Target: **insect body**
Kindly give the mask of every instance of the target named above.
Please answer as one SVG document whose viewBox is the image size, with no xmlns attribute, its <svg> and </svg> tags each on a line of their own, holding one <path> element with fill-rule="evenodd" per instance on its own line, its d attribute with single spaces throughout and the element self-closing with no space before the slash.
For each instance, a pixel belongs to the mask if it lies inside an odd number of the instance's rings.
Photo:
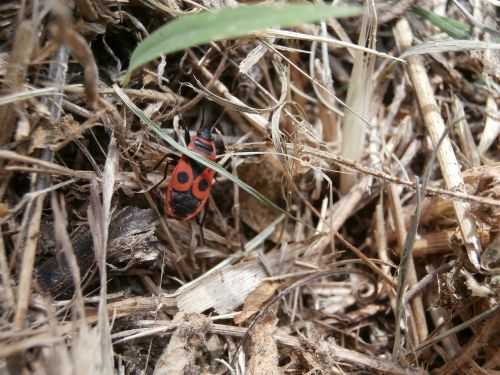
<svg viewBox="0 0 500 375">
<path fill-rule="evenodd" d="M 166 204 L 167 212 L 170 216 L 182 221 L 186 221 L 196 216 L 204 208 L 209 196 L 215 173 L 215 171 L 183 155 L 174 170 L 168 185 L 166 196 Z M 186 142 L 188 149 L 204 156 L 208 159 L 214 161 L 216 157 L 216 150 L 214 141 L 210 130 L 202 129 L 198 131 L 196 136 Z"/>
</svg>

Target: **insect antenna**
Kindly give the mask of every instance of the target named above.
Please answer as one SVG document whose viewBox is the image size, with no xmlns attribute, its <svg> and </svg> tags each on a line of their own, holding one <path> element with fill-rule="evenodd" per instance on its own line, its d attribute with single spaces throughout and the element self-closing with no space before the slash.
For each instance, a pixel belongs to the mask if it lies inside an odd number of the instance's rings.
<svg viewBox="0 0 500 375">
<path fill-rule="evenodd" d="M 205 115 L 205 102 L 202 102 L 201 107 L 201 119 L 198 131 L 200 131 L 204 129 L 205 127 L 204 121 Z"/>
<path fill-rule="evenodd" d="M 209 129 L 210 133 L 214 133 L 213 132 L 215 128 L 219 123 L 226 112 L 225 108 L 222 113 L 219 116 L 215 122 L 211 125 Z"/>
<path fill-rule="evenodd" d="M 203 121 L 198 132 L 199 137 L 200 135 L 204 138 L 211 141 L 213 140 L 212 134 L 215 128 L 219 123 L 226 111 L 224 110 L 219 116 L 215 122 L 209 127 L 205 124 L 203 124 Z"/>
</svg>

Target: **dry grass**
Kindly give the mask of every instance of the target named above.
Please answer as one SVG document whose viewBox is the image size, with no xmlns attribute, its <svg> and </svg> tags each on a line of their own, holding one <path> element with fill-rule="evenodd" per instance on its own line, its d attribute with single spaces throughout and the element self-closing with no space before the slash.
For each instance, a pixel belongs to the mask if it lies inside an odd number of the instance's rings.
<svg viewBox="0 0 500 375">
<path fill-rule="evenodd" d="M 166 161 L 155 167 L 172 150 L 133 115 L 116 96 L 112 86 L 121 82 L 133 49 L 149 33 L 171 19 L 202 7 L 195 2 L 123 1 L 119 2 L 77 1 L 73 10 L 63 1 L 36 1 L 4 1 L 0 6 L 0 374 L 78 374 L 180 374 L 385 373 L 488 374 L 500 371 L 500 315 L 498 311 L 500 264 L 499 55 L 493 2 L 475 2 L 475 8 L 461 7 L 434 0 L 435 13 L 473 24 L 471 40 L 450 42 L 438 29 L 409 12 L 415 1 L 379 2 L 364 18 L 297 26 L 288 30 L 267 30 L 237 40 L 218 42 L 166 56 L 135 71 L 125 93 L 154 121 L 181 139 L 184 125 L 192 131 L 221 117 L 217 129 L 218 163 L 299 219 L 295 221 L 261 203 L 222 177 L 213 184 L 204 230 L 195 222 L 180 222 L 165 216 L 164 199 Z M 431 10 L 430 0 L 418 5 Z M 381 53 L 373 54 L 364 47 L 376 48 Z M 348 48 L 358 39 L 360 48 Z"/>
</svg>

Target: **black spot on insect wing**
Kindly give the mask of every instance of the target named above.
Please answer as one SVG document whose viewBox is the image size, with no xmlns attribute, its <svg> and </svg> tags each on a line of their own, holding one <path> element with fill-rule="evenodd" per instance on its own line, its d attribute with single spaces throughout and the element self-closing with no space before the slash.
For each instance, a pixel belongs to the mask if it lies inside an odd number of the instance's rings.
<svg viewBox="0 0 500 375">
<path fill-rule="evenodd" d="M 188 181 L 189 177 L 187 173 L 188 172 L 182 171 L 181 172 L 177 174 L 177 181 L 182 184 L 186 183 Z"/>
<path fill-rule="evenodd" d="M 199 206 L 201 202 L 193 196 L 190 191 L 181 192 L 173 190 L 171 194 L 171 202 L 170 204 L 174 214 L 180 217 L 186 217 L 194 213 Z"/>
<path fill-rule="evenodd" d="M 207 180 L 203 179 L 199 181 L 198 185 L 198 189 L 202 192 L 204 191 L 208 188 L 209 184 L 208 184 Z"/>
</svg>

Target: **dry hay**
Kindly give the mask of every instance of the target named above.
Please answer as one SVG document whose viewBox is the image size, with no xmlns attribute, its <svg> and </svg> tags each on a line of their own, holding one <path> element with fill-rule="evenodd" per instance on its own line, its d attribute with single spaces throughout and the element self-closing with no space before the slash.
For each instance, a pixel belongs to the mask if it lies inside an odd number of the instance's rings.
<svg viewBox="0 0 500 375">
<path fill-rule="evenodd" d="M 193 131 L 222 117 L 217 127 L 218 163 L 299 219 L 293 220 L 260 203 L 226 179 L 218 177 L 212 189 L 203 236 L 196 221 L 185 223 L 165 217 L 163 171 L 173 171 L 162 158 L 173 151 L 125 108 L 111 87 L 123 78 L 133 48 L 161 24 L 203 7 L 217 8 L 216 3 L 136 1 L 74 1 L 74 7 L 55 1 L 4 1 L 0 6 L 0 268 L 0 372 L 9 374 L 132 373 L 178 374 L 389 373 L 483 374 L 498 371 L 500 238 L 498 234 L 500 205 L 498 51 L 481 47 L 483 42 L 491 42 L 496 28 L 493 1 L 478 2 L 466 15 L 450 2 L 434 1 L 434 12 L 464 21 L 470 16 L 475 22 L 469 41 L 455 41 L 450 51 L 407 55 L 404 63 L 325 43 L 333 38 L 350 44 L 377 31 L 377 41 L 368 39 L 361 44 L 397 57 L 416 44 L 444 38 L 439 30 L 410 11 L 414 1 L 379 2 L 376 18 L 333 20 L 281 30 L 269 30 L 249 37 L 196 47 L 158 59 L 135 72 L 125 92 L 153 121 L 182 140 L 183 126 Z M 430 1 L 419 4 L 431 10 Z"/>
</svg>

